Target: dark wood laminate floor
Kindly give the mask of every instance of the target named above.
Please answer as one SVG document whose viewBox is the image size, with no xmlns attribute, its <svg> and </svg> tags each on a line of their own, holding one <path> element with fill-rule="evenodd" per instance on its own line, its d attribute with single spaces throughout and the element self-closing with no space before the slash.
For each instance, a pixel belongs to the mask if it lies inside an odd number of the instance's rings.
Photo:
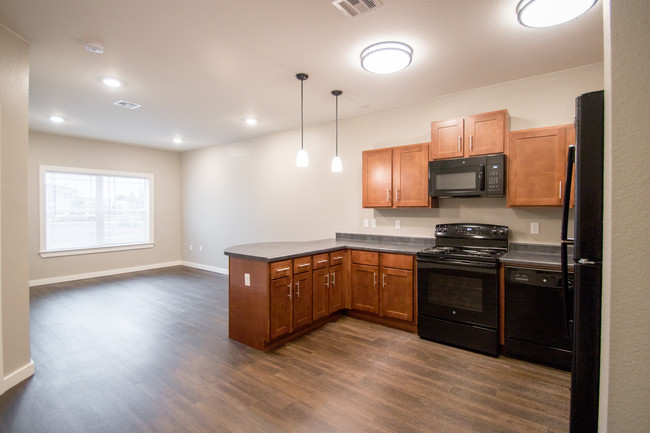
<svg viewBox="0 0 650 433">
<path fill-rule="evenodd" d="M 504 357 L 497 359 L 419 339 L 417 335 L 350 318 L 342 318 L 266 355 L 227 339 L 227 276 L 183 267 L 164 269 L 33 288 L 31 298 L 32 354 L 37 374 L 0 397 L 0 432 L 339 432 L 568 432 L 570 374 Z"/>
</svg>

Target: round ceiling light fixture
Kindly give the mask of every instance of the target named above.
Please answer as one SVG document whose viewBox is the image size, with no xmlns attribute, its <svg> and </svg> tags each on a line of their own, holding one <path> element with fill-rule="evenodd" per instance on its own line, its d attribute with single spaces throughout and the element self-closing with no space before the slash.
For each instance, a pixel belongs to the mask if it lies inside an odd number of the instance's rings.
<svg viewBox="0 0 650 433">
<path fill-rule="evenodd" d="M 523 26 L 536 28 L 543 27 L 548 27 L 564 23 L 574 19 L 589 11 L 599 0 L 521 0 L 517 6 L 517 19 Z"/>
<path fill-rule="evenodd" d="M 101 42 L 97 41 L 85 41 L 84 44 L 84 48 L 91 53 L 100 54 L 104 52 L 104 46 Z"/>
<path fill-rule="evenodd" d="M 362 51 L 360 56 L 361 60 L 361 66 L 367 71 L 379 74 L 390 74 L 405 69 L 411 63 L 413 52 L 412 48 L 408 45 L 400 42 L 389 41 L 374 44 L 369 46 Z"/>
</svg>

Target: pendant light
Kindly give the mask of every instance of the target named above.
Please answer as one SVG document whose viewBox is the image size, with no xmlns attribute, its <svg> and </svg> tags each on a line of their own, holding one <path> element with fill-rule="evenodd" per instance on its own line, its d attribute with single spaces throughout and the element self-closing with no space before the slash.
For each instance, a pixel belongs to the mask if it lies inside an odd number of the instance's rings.
<svg viewBox="0 0 650 433">
<path fill-rule="evenodd" d="M 335 156 L 332 161 L 331 168 L 331 172 L 342 172 L 342 163 L 341 159 L 338 155 L 338 96 L 342 95 L 342 90 L 334 90 L 330 93 L 335 96 L 336 100 L 336 115 L 335 119 L 336 131 L 336 149 Z"/>
<path fill-rule="evenodd" d="M 301 81 L 301 148 L 297 155 L 296 160 L 296 165 L 299 167 L 308 167 L 309 162 L 307 153 L 304 149 L 304 127 L 303 104 L 304 97 L 303 94 L 303 88 L 304 80 L 309 78 L 307 74 L 303 73 L 298 73 L 296 76 L 297 79 Z"/>
<path fill-rule="evenodd" d="M 521 0 L 518 5 L 516 10 L 519 23 L 528 27 L 547 27 L 557 25 L 574 19 L 585 13 L 597 3 L 597 0 Z"/>
</svg>

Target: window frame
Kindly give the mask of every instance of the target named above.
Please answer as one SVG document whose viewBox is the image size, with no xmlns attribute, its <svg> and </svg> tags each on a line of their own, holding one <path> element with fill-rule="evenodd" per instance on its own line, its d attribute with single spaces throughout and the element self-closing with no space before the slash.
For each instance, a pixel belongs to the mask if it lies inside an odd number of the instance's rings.
<svg viewBox="0 0 650 433">
<path fill-rule="evenodd" d="M 66 256 L 92 254 L 99 253 L 153 248 L 155 244 L 154 237 L 154 174 L 150 173 L 144 173 L 71 167 L 56 166 L 48 165 L 39 165 L 39 213 L 40 243 L 39 254 L 42 258 Z M 46 250 L 46 181 L 45 176 L 46 172 L 55 172 L 104 176 L 127 177 L 145 178 L 149 180 L 149 241 L 123 244 L 114 244 L 102 246 L 91 247 L 71 248 L 52 250 Z"/>
</svg>

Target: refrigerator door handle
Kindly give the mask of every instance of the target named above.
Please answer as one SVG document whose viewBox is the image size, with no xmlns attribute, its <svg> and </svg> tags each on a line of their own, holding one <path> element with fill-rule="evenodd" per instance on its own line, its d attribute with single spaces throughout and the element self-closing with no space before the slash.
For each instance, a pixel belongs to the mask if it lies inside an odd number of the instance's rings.
<svg viewBox="0 0 650 433">
<path fill-rule="evenodd" d="M 564 186 L 563 209 L 561 231 L 561 241 L 573 243 L 573 239 L 568 239 L 568 217 L 570 205 L 571 189 L 573 169 L 575 160 L 575 145 L 572 145 L 568 148 L 566 173 Z"/>
<path fill-rule="evenodd" d="M 561 246 L 561 260 L 562 282 L 562 293 L 564 312 L 564 332 L 566 336 L 573 338 L 574 330 L 574 312 L 573 291 L 569 283 L 568 258 L 568 248 L 569 242 L 562 241 Z"/>
</svg>

